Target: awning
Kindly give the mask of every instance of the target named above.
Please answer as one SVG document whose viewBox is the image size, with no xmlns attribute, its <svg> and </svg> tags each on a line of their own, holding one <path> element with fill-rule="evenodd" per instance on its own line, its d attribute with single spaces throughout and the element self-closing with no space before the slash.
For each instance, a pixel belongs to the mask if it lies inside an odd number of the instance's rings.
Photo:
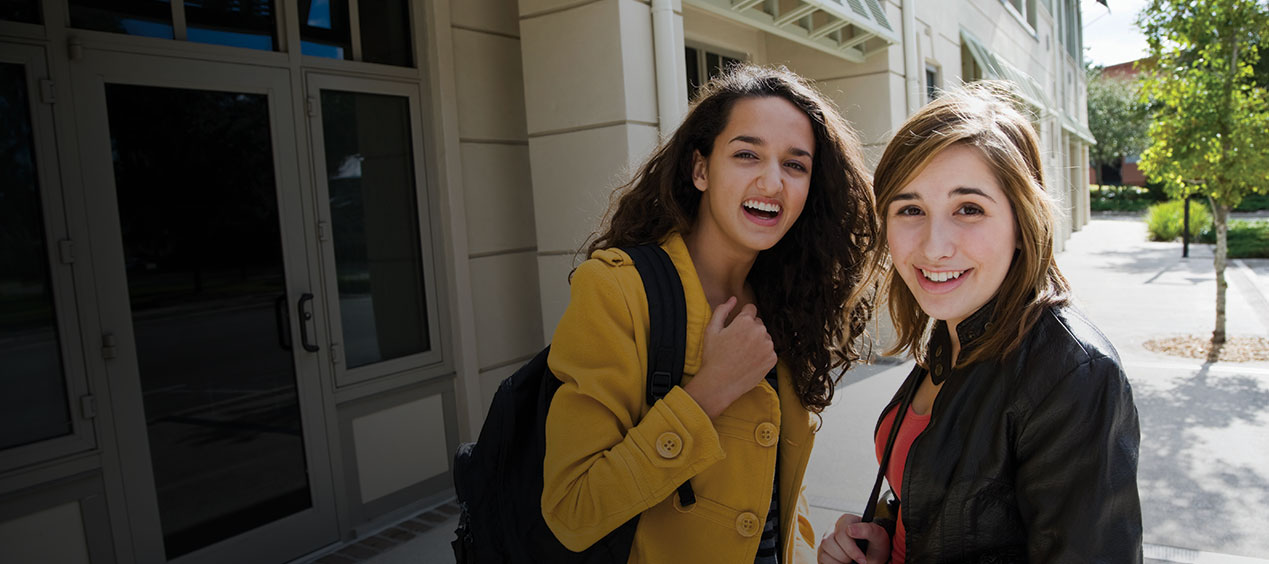
<svg viewBox="0 0 1269 564">
<path fill-rule="evenodd" d="M 1063 113 L 1061 117 L 1062 127 L 1077 137 L 1078 137 L 1090 145 L 1095 145 L 1097 142 L 1090 129 L 1086 126 L 1080 123 L 1067 114 Z"/>
<path fill-rule="evenodd" d="M 1054 108 L 1040 83 L 1032 77 L 991 52 L 969 32 L 962 30 L 961 36 L 972 57 L 983 70 L 985 78 L 1009 81 L 1017 85 L 1019 97 L 1041 111 L 1059 114 L 1059 121 L 1062 127 L 1089 144 L 1097 144 L 1095 139 L 1088 127 L 1066 113 Z"/>
<path fill-rule="evenodd" d="M 962 29 L 961 36 L 963 41 L 974 59 L 983 70 L 985 78 L 1008 81 L 1014 83 L 1018 87 L 1020 97 L 1028 103 L 1043 111 L 1048 111 L 1052 106 L 1040 83 L 1032 77 L 994 54 L 968 32 Z"/>
<path fill-rule="evenodd" d="M 854 62 L 862 62 L 874 53 L 883 51 L 900 39 L 878 0 L 682 0 L 687 4 Z"/>
</svg>

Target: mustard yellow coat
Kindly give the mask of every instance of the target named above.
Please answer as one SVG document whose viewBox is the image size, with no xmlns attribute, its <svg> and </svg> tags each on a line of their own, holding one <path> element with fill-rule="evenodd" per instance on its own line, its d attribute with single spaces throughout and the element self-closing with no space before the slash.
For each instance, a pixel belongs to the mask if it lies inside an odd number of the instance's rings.
<svg viewBox="0 0 1269 564">
<path fill-rule="evenodd" d="M 581 551 L 635 515 L 640 516 L 629 563 L 752 563 L 770 505 L 775 467 L 779 463 L 782 562 L 815 562 L 815 536 L 810 525 L 802 484 L 815 433 L 810 415 L 800 404 L 784 363 L 778 366 L 778 396 L 765 381 L 744 395 L 712 421 L 687 393 L 676 387 L 651 409 L 644 403 L 649 316 L 641 279 L 630 257 L 620 250 L 600 250 L 576 270 L 571 282 L 571 301 L 553 337 L 548 366 L 562 382 L 547 416 L 542 515 L 564 546 Z M 672 259 L 683 282 L 686 297 L 687 329 L 684 384 L 700 369 L 704 330 L 712 314 L 682 238 L 672 234 L 662 245 Z M 690 478 L 698 501 L 687 509 L 679 506 L 675 489 Z"/>
</svg>

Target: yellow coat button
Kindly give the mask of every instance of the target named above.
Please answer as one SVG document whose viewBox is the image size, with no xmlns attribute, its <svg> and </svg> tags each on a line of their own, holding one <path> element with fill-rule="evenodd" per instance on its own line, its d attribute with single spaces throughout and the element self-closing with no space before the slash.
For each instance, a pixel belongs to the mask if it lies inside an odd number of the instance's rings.
<svg viewBox="0 0 1269 564">
<path fill-rule="evenodd" d="M 757 426 L 755 430 L 755 438 L 759 445 L 766 447 L 770 447 L 776 444 L 779 435 L 777 426 L 769 422 L 764 422 Z"/>
<path fill-rule="evenodd" d="M 759 524 L 758 517 L 754 514 L 750 512 L 743 512 L 736 518 L 736 528 L 739 534 L 745 537 L 751 537 L 755 535 L 759 532 Z"/>
<path fill-rule="evenodd" d="M 678 434 L 671 432 L 664 432 L 657 438 L 656 447 L 658 453 L 662 458 L 671 459 L 676 457 L 680 454 L 682 447 L 682 442 L 681 438 Z"/>
</svg>

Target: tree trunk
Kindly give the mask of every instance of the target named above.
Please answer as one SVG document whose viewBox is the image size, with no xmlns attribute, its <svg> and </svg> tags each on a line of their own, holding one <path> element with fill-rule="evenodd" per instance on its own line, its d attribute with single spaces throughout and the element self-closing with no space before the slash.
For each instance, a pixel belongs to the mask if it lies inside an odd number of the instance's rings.
<svg viewBox="0 0 1269 564">
<path fill-rule="evenodd" d="M 1216 303 L 1216 321 L 1211 341 L 1213 345 L 1220 345 L 1226 342 L 1226 291 L 1228 285 L 1225 276 L 1225 271 L 1227 260 L 1227 219 L 1232 207 L 1225 204 L 1220 204 L 1209 198 L 1213 212 L 1213 219 L 1216 236 L 1216 245 L 1214 261 L 1217 288 Z"/>
</svg>

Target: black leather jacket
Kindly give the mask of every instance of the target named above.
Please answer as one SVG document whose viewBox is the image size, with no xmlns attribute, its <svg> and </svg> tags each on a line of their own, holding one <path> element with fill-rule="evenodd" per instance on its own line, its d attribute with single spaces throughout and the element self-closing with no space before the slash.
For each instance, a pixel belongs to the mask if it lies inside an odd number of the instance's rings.
<svg viewBox="0 0 1269 564">
<path fill-rule="evenodd" d="M 1046 310 L 1019 347 L 1001 362 L 985 361 L 952 371 L 946 358 L 935 357 L 932 345 L 929 366 L 943 365 L 950 373 L 934 403 L 928 428 L 915 439 L 905 464 L 901 515 L 906 529 L 906 561 L 912 564 L 1021 562 L 1044 563 L 1142 563 L 1142 530 L 1137 483 L 1139 427 L 1131 390 L 1114 347 L 1082 314 L 1067 305 Z M 979 311 L 957 327 L 963 348 L 991 328 Z M 927 369 L 916 367 L 882 415 L 900 403 L 905 393 L 921 382 Z"/>
</svg>

